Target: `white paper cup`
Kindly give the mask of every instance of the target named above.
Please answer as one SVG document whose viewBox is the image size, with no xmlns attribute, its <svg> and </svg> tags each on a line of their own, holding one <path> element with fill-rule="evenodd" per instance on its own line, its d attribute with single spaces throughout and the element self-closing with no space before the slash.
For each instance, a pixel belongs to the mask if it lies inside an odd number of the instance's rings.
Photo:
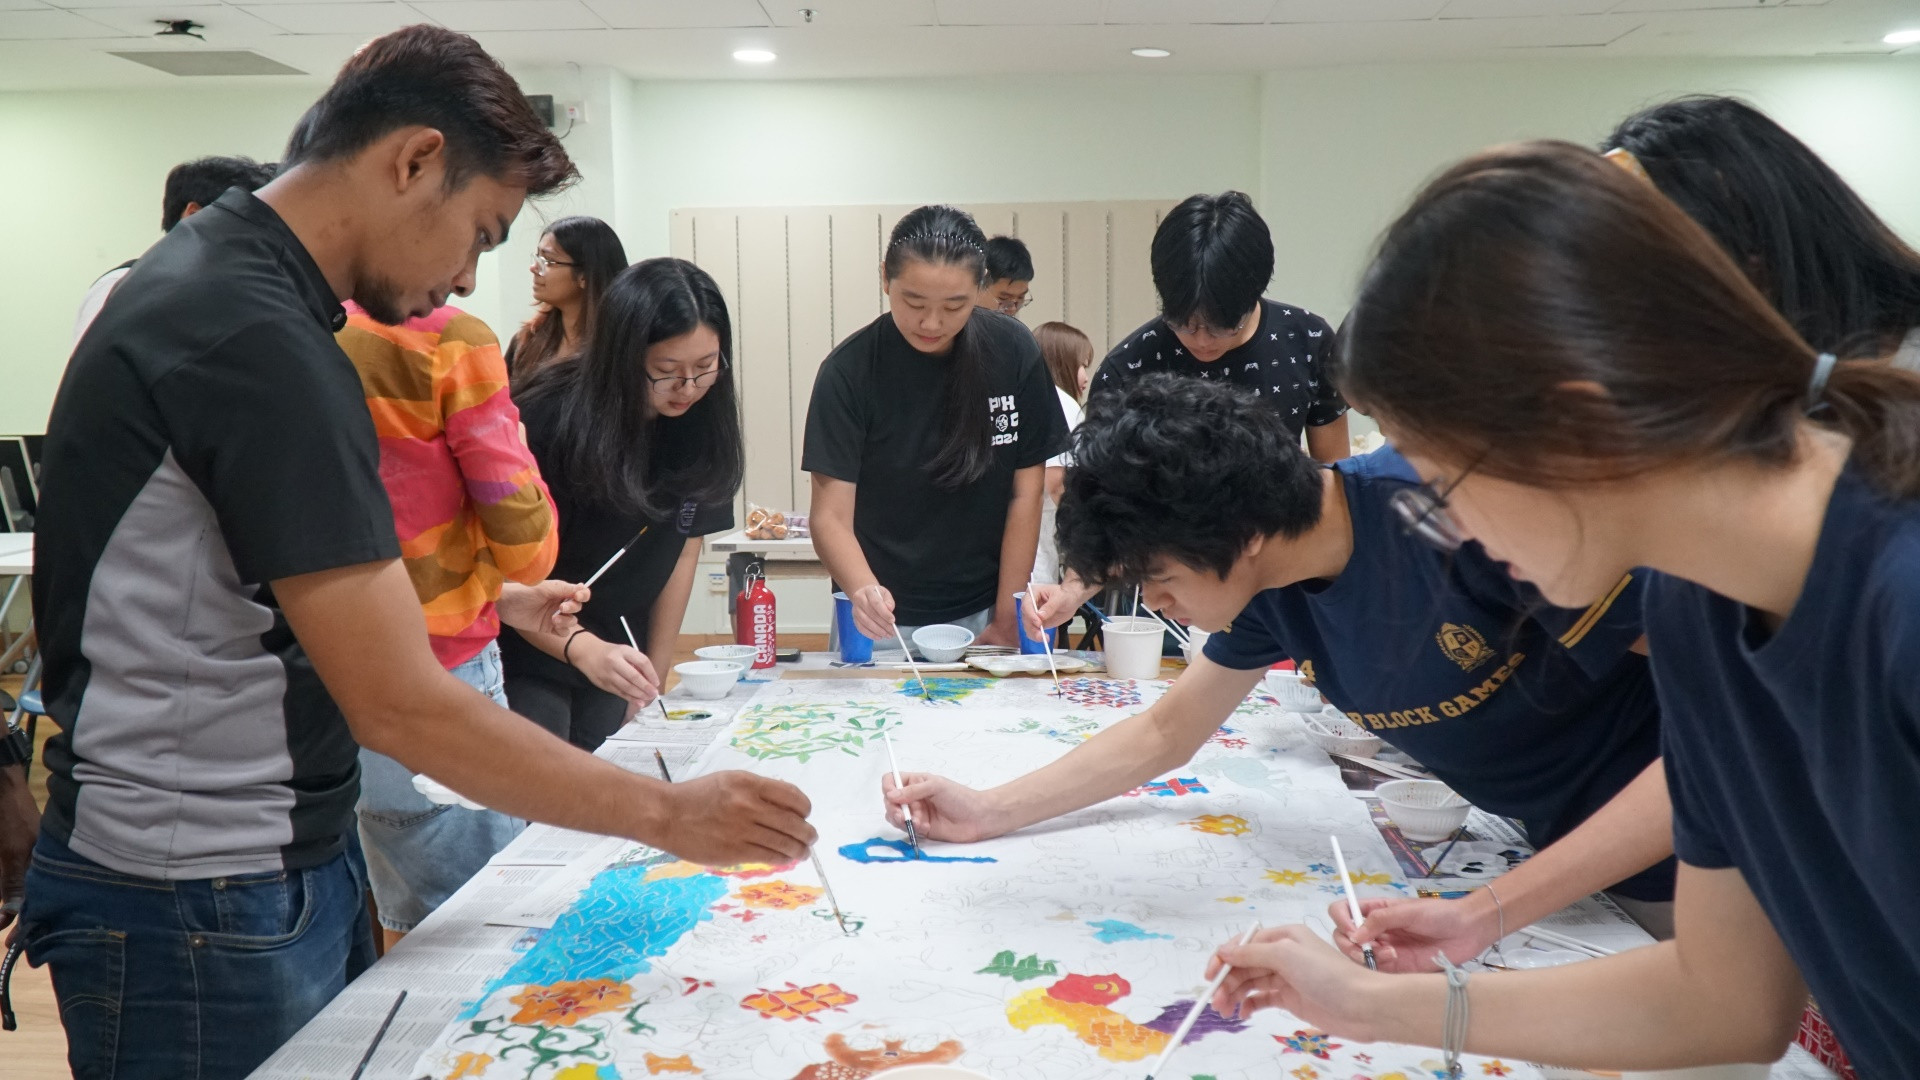
<svg viewBox="0 0 1920 1080">
<path fill-rule="evenodd" d="M 1108 672 L 1114 678 L 1150 680 L 1159 678 L 1165 630 L 1164 626 L 1155 619 L 1143 617 L 1116 617 L 1105 620 L 1102 630 L 1105 647 L 1105 659 Z"/>
</svg>

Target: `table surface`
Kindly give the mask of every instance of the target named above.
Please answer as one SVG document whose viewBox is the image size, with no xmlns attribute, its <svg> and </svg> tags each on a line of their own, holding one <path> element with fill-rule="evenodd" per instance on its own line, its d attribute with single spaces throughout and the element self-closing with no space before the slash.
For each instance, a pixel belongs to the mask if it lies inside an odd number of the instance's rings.
<svg viewBox="0 0 1920 1080">
<path fill-rule="evenodd" d="M 34 535 L 30 533 L 0 533 L 0 576 L 17 575 L 30 575 L 33 571 L 33 551 Z"/>
<path fill-rule="evenodd" d="M 348 1080 L 403 989 L 408 994 L 363 1075 L 369 1080 L 410 1080 L 419 1057 L 467 1002 L 478 996 L 488 981 L 518 958 L 513 943 L 524 931 L 487 922 L 509 910 L 567 868 L 553 861 L 535 865 L 539 848 L 571 849 L 594 844 L 597 838 L 536 824 L 341 994 L 252 1075 L 257 1080 Z M 709 708 L 715 716 L 695 727 L 648 724 L 649 711 L 609 740 L 597 754 L 636 771 L 654 771 L 653 749 L 658 746 L 680 776 L 766 682 L 780 677 L 873 678 L 875 668 L 838 670 L 827 653 L 807 653 L 798 665 L 784 664 L 753 681 L 742 681 L 724 701 L 697 701 L 678 692 L 668 695 L 669 708 Z M 1833 1075 L 1797 1046 L 1772 1071 L 1771 1080 L 1832 1080 Z M 1549 1078 L 1588 1078 L 1595 1074 L 1548 1069 Z"/>
</svg>

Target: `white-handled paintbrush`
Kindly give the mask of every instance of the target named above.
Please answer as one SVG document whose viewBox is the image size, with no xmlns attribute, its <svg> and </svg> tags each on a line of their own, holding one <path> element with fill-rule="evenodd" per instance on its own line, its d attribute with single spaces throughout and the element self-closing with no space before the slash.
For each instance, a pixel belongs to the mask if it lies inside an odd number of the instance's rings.
<svg viewBox="0 0 1920 1080">
<path fill-rule="evenodd" d="M 891 771 L 897 788 L 904 787 L 903 782 L 887 730 L 882 727 L 881 732 Z M 908 836 L 917 859 L 921 854 L 921 849 L 909 804 L 902 804 L 902 810 Z"/>
<path fill-rule="evenodd" d="M 837 922 L 844 935 L 851 934 L 847 929 L 844 917 L 825 874 L 816 850 L 810 850 L 809 854 L 816 872 L 819 877 Z"/>
<path fill-rule="evenodd" d="M 1363 921 L 1361 910 L 1338 838 L 1330 836 L 1330 841 L 1351 917 L 1356 930 Z M 1377 970 L 1377 963 L 1372 945 L 1369 943 L 1360 945 L 1366 965 L 1370 970 Z"/>
<path fill-rule="evenodd" d="M 1044 626 L 1044 620 L 1040 619 L 1042 626 L 1040 638 L 1044 648 L 1056 696 L 1062 695 L 1052 648 L 1052 635 L 1050 630 Z M 1030 579 L 1026 595 L 1029 604 L 1034 605 L 1037 600 L 1035 583 Z M 1038 619 L 1039 607 L 1035 606 L 1034 610 Z"/>
<path fill-rule="evenodd" d="M 931 701 L 931 694 L 927 684 L 911 654 L 910 649 L 902 631 L 896 622 L 895 631 L 896 637 L 902 648 L 905 661 L 912 671 L 919 684 L 924 698 Z"/>
<path fill-rule="evenodd" d="M 636 638 L 626 617 L 622 615 L 619 620 L 631 647 L 637 652 L 641 652 Z M 656 703 L 662 714 L 664 720 L 671 722 L 671 717 L 664 705 L 663 695 L 656 695 Z M 661 767 L 664 775 L 665 769 L 664 762 Z"/>
<path fill-rule="evenodd" d="M 597 570 L 583 583 L 586 587 L 590 587 L 627 553 L 629 549 L 645 535 L 650 526 L 643 526 L 641 530 L 625 545 L 617 551 Z"/>
<path fill-rule="evenodd" d="M 1146 1080 L 1152 1080 L 1162 1072 L 1175 1051 L 1179 1048 L 1232 969 L 1230 965 L 1224 965 L 1209 984 L 1205 992 L 1193 1006 L 1183 1021 L 1171 1036 L 1169 1043 L 1152 1069 L 1147 1075 Z M 1261 925 L 1256 921 L 1240 938 L 1236 944 L 1246 945 Z"/>
</svg>

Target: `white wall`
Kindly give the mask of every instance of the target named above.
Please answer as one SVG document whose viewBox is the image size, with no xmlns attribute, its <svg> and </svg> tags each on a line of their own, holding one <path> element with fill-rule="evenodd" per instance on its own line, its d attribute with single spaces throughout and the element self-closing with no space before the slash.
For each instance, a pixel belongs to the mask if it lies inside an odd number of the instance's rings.
<svg viewBox="0 0 1920 1080">
<path fill-rule="evenodd" d="M 1920 61 L 1872 58 L 1822 61 L 1723 62 L 1679 61 L 1612 63 L 1588 61 L 1332 68 L 1270 73 L 1263 79 L 1260 204 L 1275 233 L 1280 256 L 1272 294 L 1316 308 L 1337 322 L 1376 239 L 1425 181 L 1451 162 L 1489 144 L 1522 138 L 1555 137 L 1595 146 L 1631 111 L 1686 93 L 1726 93 L 1750 99 L 1822 154 L 1903 236 L 1920 241 Z"/>
</svg>

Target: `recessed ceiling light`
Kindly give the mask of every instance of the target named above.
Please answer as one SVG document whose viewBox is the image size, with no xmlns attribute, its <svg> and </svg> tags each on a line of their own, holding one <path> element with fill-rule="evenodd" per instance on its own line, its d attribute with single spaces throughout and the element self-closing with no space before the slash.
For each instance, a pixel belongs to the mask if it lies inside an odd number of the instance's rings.
<svg viewBox="0 0 1920 1080">
<path fill-rule="evenodd" d="M 732 57 L 738 62 L 759 64 L 770 63 L 776 59 L 776 54 L 772 51 L 761 49 L 741 49 L 733 52 Z"/>
<path fill-rule="evenodd" d="M 1132 55 L 1136 57 L 1153 59 L 1164 58 L 1171 56 L 1171 51 L 1163 48 L 1149 47 L 1139 47 L 1130 50 Z"/>
<path fill-rule="evenodd" d="M 1882 40 L 1887 44 L 1903 46 L 1920 43 L 1920 29 L 1909 29 L 1892 32 L 1886 35 Z"/>
</svg>

